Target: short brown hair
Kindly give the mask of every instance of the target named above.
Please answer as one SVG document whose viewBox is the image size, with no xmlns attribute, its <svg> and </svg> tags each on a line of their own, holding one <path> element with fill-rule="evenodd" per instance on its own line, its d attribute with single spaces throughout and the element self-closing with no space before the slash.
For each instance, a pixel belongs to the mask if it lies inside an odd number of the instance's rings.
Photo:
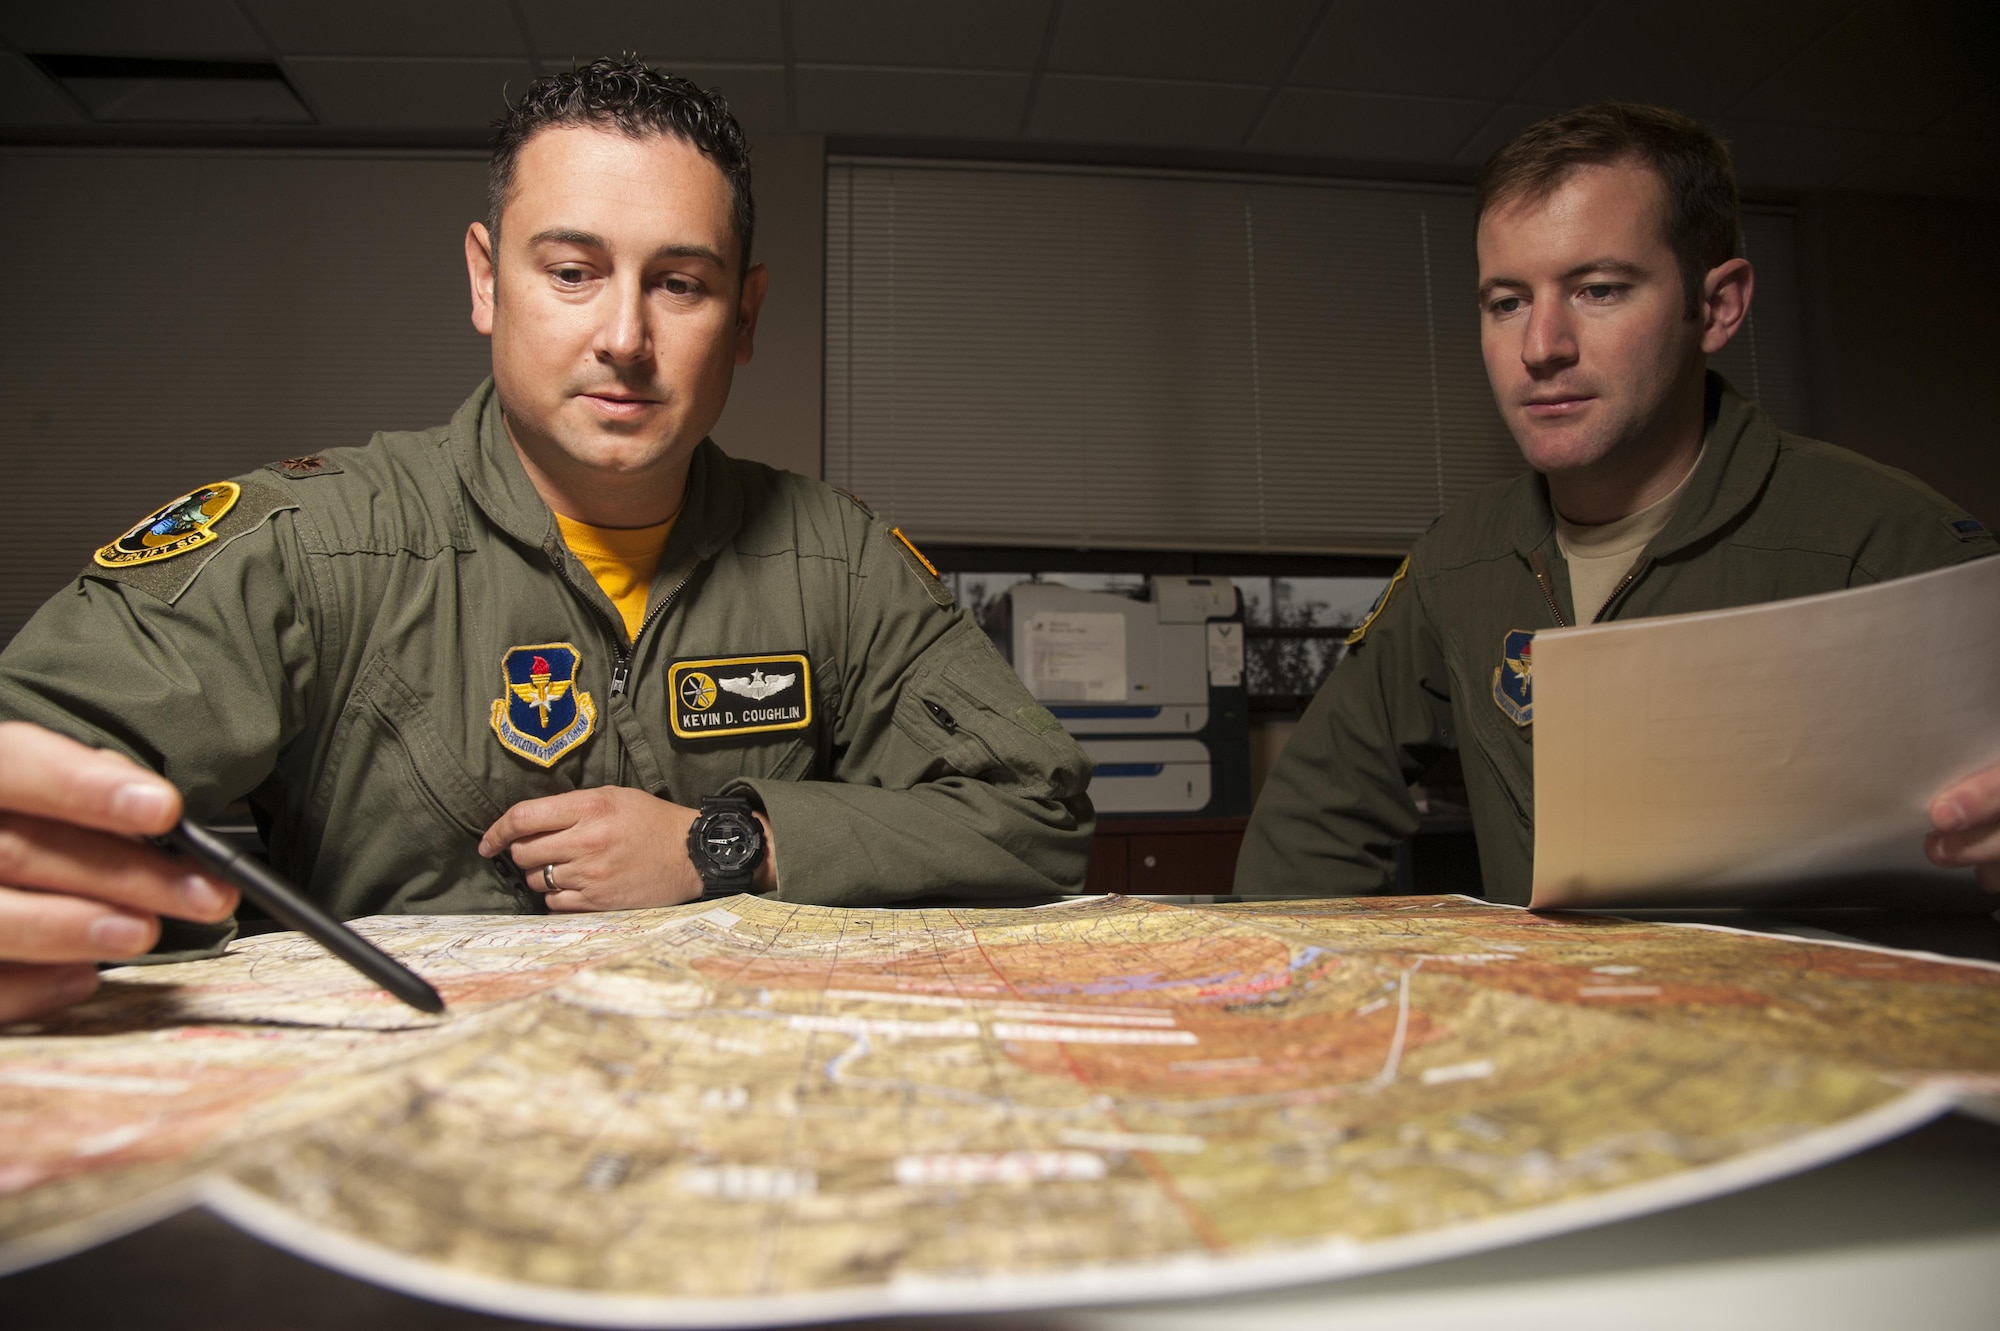
<svg viewBox="0 0 2000 1331">
<path fill-rule="evenodd" d="M 1659 175 L 1668 202 L 1663 231 L 1681 269 L 1690 319 L 1699 315 L 1701 284 L 1708 272 L 1737 254 L 1740 200 L 1727 146 L 1692 119 L 1668 108 L 1606 101 L 1559 114 L 1533 124 L 1489 158 L 1478 177 L 1475 216 L 1482 217 L 1489 209 L 1522 200 L 1534 202 L 1547 198 L 1582 165 L 1635 161 Z"/>
<path fill-rule="evenodd" d="M 500 216 L 511 195 L 516 162 L 525 144 L 542 129 L 583 126 L 614 130 L 636 140 L 655 133 L 672 136 L 696 149 L 722 171 L 731 189 L 731 224 L 741 249 L 740 265 L 748 267 L 755 219 L 748 144 L 721 91 L 701 88 L 688 79 L 655 71 L 634 53 L 617 59 L 601 58 L 583 66 L 536 79 L 495 124 L 496 136 L 489 168 L 487 224 L 492 243 L 497 245 Z"/>
</svg>

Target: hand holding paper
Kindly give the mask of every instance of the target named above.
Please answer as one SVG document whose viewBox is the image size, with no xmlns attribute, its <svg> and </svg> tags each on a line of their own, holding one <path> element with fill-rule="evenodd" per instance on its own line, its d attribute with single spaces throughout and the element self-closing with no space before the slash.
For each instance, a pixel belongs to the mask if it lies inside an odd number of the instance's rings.
<svg viewBox="0 0 2000 1331">
<path fill-rule="evenodd" d="M 1978 864 L 1989 888 L 2000 878 L 2000 558 L 1846 591 L 1714 612 L 1546 632 L 1535 635 L 1536 848 L 1533 903 L 1536 907 L 1688 904 L 1729 900 L 1747 889 L 1787 889 L 1818 881 L 1923 874 Z"/>
<path fill-rule="evenodd" d="M 1981 884 L 1988 892 L 2000 893 L 2000 764 L 1981 771 L 1941 792 L 1929 808 L 1934 831 L 1926 838 L 1926 852 L 1934 863 L 1944 867 L 1976 866 Z"/>
</svg>

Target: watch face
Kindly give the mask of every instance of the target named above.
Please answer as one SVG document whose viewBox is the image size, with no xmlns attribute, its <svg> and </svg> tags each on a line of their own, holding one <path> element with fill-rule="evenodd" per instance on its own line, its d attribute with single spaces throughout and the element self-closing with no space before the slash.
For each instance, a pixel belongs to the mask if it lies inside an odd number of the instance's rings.
<svg viewBox="0 0 2000 1331">
<path fill-rule="evenodd" d="M 734 872 L 748 865 L 761 845 L 761 830 L 752 818 L 733 810 L 724 810 L 709 815 L 704 819 L 699 832 L 700 843 L 705 856 L 713 868 L 722 872 Z"/>
</svg>

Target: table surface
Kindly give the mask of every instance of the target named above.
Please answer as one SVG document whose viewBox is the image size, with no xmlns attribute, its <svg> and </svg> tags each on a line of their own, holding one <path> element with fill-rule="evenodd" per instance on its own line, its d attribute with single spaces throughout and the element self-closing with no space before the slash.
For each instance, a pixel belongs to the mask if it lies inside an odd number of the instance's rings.
<svg viewBox="0 0 2000 1331">
<path fill-rule="evenodd" d="M 1466 1326 L 1484 1331 L 1774 1326 L 1976 1328 L 2000 1326 L 2000 1125 L 1959 1112 L 1836 1163 L 1720 1198 L 1511 1247 L 1364 1277 L 1210 1300 L 987 1316 L 901 1319 L 845 1326 L 1005 1331 L 1179 1331 L 1227 1325 L 1233 1331 L 1336 1327 L 1381 1331 Z M 196 1210 L 55 1263 L 0 1279 L 0 1323 L 10 1331 L 129 1325 L 169 1331 L 309 1331 L 366 1326 L 371 1331 L 494 1331 L 538 1325 L 428 1303 L 319 1268 Z M 1958 955 L 2000 958 L 2000 924 L 1993 917 L 1853 912 L 1771 916 L 1712 912 L 1703 920 L 1819 937 L 1845 936 Z"/>
</svg>

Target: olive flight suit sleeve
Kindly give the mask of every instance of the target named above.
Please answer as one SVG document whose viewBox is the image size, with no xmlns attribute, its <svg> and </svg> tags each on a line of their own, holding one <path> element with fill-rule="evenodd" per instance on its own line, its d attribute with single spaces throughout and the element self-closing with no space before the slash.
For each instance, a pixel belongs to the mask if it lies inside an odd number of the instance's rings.
<svg viewBox="0 0 2000 1331">
<path fill-rule="evenodd" d="M 1401 572 L 1302 717 L 1260 793 L 1238 859 L 1234 890 L 1243 896 L 1270 897 L 1353 895 L 1393 891 L 1396 882 L 1395 847 L 1415 833 L 1420 819 L 1408 786 L 1452 741 L 1446 667 L 1417 585 Z"/>
<path fill-rule="evenodd" d="M 289 512 L 245 510 L 237 523 L 219 523 L 216 547 L 122 571 L 91 567 L 43 606 L 0 655 L 0 720 L 28 721 L 95 747 L 116 751 L 161 774 L 182 792 L 190 816 L 208 819 L 271 775 L 283 746 L 298 730 L 316 675 L 317 608 L 309 596 L 301 597 L 292 577 L 304 565 Z M 233 925 L 206 926 L 167 920 L 151 961 L 213 952 L 233 933 Z M 244 500 L 260 497 L 247 483 Z"/>
<path fill-rule="evenodd" d="M 44 605 L 0 655 L 0 718 L 32 722 L 96 747 L 113 749 L 160 773 L 181 791 L 192 817 L 210 817 L 257 786 L 273 771 L 282 747 L 298 731 L 316 671 L 314 606 L 297 596 L 292 574 L 302 563 L 288 513 L 271 514 L 196 565 L 176 569 L 172 560 L 128 574 L 93 567 Z"/>
<path fill-rule="evenodd" d="M 854 555 L 847 615 L 847 650 L 836 685 L 831 781 L 742 780 L 762 804 L 774 832 L 780 899 L 836 905 L 884 904 L 930 896 L 1000 902 L 1081 890 L 1087 866 L 1095 816 L 1087 795 L 1090 761 L 1049 711 L 1036 703 L 986 636 L 878 520 L 869 522 Z"/>
</svg>

